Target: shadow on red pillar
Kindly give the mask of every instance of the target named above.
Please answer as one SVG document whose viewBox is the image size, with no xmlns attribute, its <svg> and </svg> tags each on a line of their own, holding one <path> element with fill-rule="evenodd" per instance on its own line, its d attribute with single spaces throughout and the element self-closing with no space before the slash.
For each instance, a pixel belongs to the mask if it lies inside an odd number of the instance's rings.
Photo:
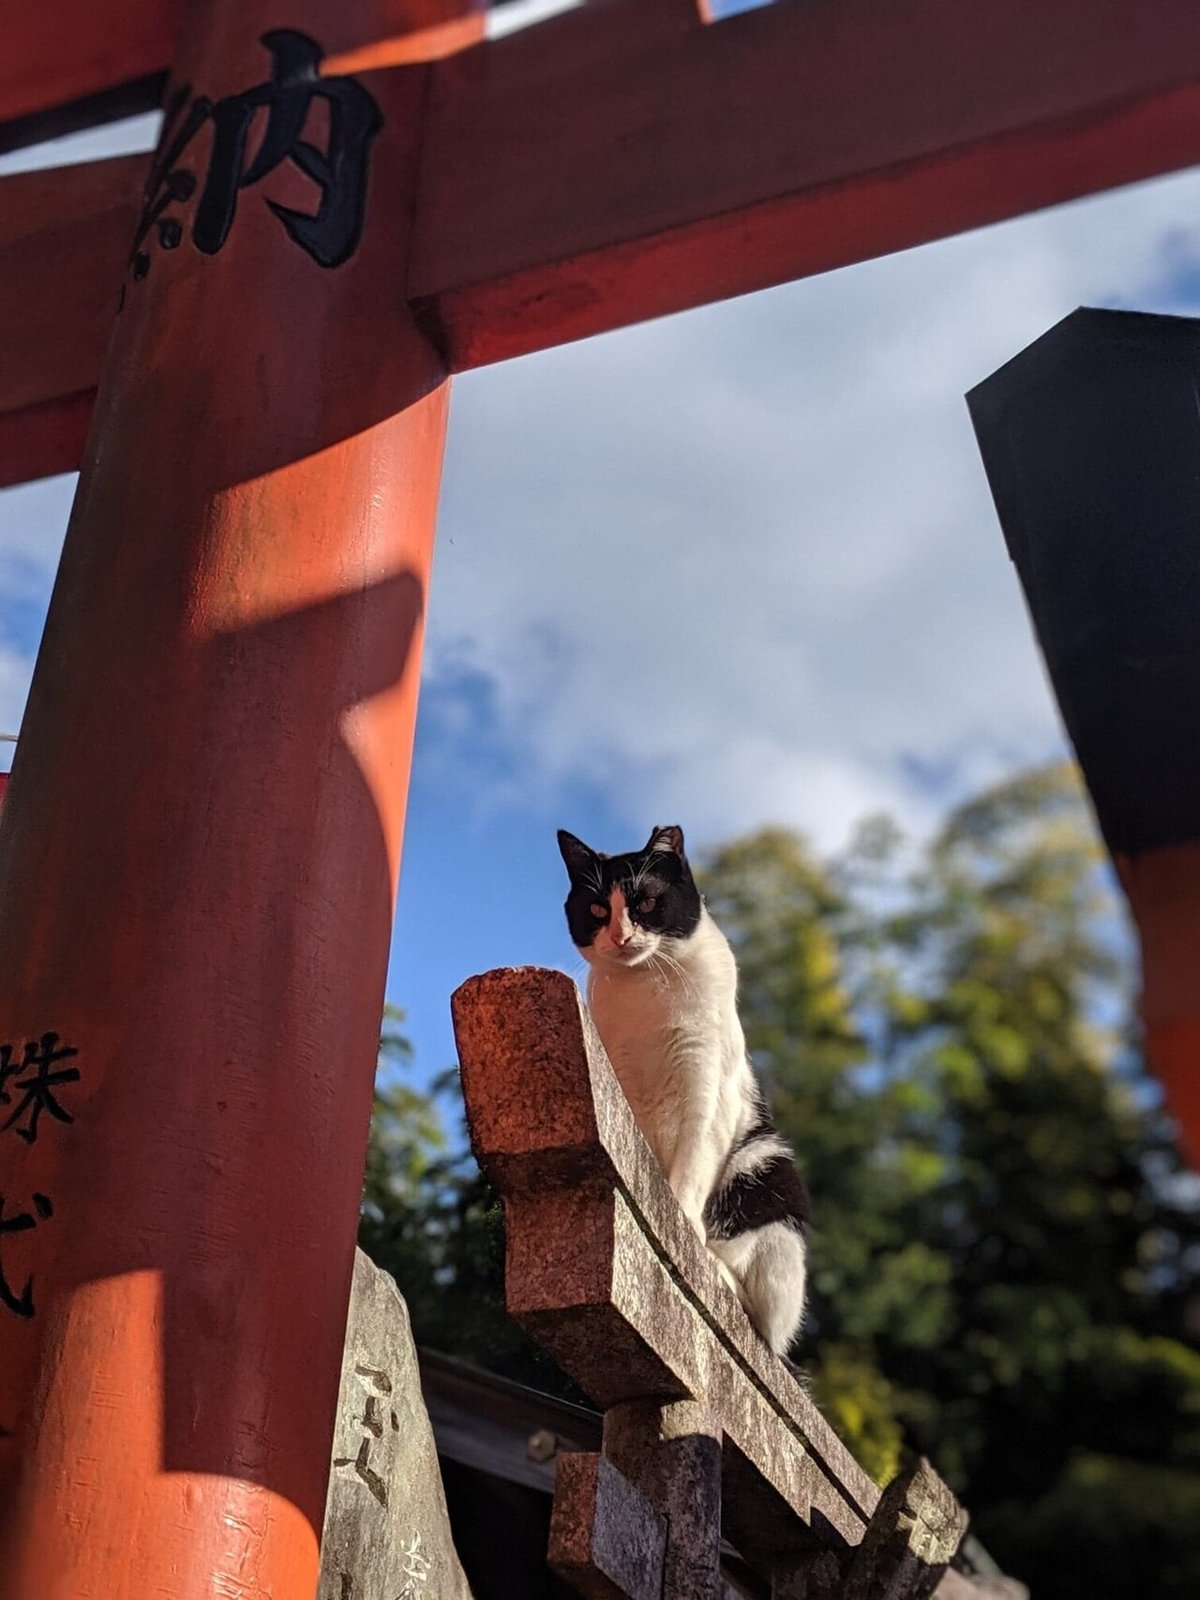
<svg viewBox="0 0 1200 1600">
<path fill-rule="evenodd" d="M 448 390 L 441 362 L 413 326 L 401 296 L 422 105 L 423 68 L 315 79 L 312 51 L 349 52 L 402 25 L 474 9 L 455 0 L 406 6 L 381 0 L 212 0 L 190 8 L 174 84 L 189 86 L 172 127 L 184 130 L 201 93 L 213 103 L 150 188 L 151 217 L 131 264 L 8 793 L 0 849 L 0 1042 L 15 1046 L 0 1113 L 0 1567 L 6 1600 L 145 1600 L 145 1596 L 312 1596 L 403 821 Z"/>
</svg>

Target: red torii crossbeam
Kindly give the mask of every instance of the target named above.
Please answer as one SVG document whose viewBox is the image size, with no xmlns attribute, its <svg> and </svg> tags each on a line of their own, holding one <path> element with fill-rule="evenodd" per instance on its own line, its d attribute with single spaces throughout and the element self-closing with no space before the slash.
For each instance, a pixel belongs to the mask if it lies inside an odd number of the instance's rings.
<svg viewBox="0 0 1200 1600">
<path fill-rule="evenodd" d="M 698 0 L 599 0 L 509 38 L 456 52 L 420 6 L 429 61 L 414 230 L 402 291 L 454 371 L 825 270 L 1200 161 L 1200 8 L 1186 0 L 1009 0 L 967 9 L 948 0 L 784 2 L 704 27 Z M 112 317 L 112 290 L 127 251 L 146 163 L 128 158 L 0 181 L 0 483 L 77 467 Z M 18 74 L 10 51 L 0 106 L 24 115 L 81 92 L 131 95 L 139 85 L 121 82 L 167 64 L 178 0 L 140 0 L 116 23 L 81 0 L 76 5 L 18 11 L 33 66 Z M 416 49 L 411 36 L 373 42 L 365 25 L 359 60 L 394 59 Z M 80 61 L 62 45 L 74 21 L 90 48 Z M 405 8 L 384 8 L 397 26 Z"/>
<path fill-rule="evenodd" d="M 277 1597 L 312 1594 L 411 747 L 421 635 L 450 372 L 857 260 L 1200 159 L 1200 11 L 1191 0 L 1009 0 L 967 9 L 953 0 L 795 0 L 706 27 L 698 0 L 603 0 L 506 40 L 486 44 L 474 0 L 155 0 L 36 8 L 8 4 L 0 110 L 21 136 L 135 104 L 169 64 L 181 99 L 146 199 L 141 158 L 0 182 L 0 478 L 9 482 L 81 464 L 83 471 L 4 814 L 0 873 L 0 1045 L 7 1044 L 0 1219 L 0 1564 L 9 1600 Z"/>
</svg>

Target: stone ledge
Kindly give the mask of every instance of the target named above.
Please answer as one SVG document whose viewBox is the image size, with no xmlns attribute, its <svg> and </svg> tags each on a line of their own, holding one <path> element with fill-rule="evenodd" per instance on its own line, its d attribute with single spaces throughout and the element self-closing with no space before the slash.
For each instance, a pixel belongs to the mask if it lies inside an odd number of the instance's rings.
<svg viewBox="0 0 1200 1600">
<path fill-rule="evenodd" d="M 516 967 L 490 972 L 462 984 L 452 1003 L 472 1145 L 481 1165 L 504 1200 L 508 1222 L 507 1294 L 510 1311 L 598 1403 L 607 1408 L 634 1402 L 697 1400 L 714 1420 L 724 1459 L 725 1514 L 743 1553 L 766 1563 L 797 1562 L 806 1549 L 849 1553 L 862 1542 L 880 1502 L 880 1492 L 833 1433 L 797 1377 L 763 1344 L 684 1217 L 633 1117 L 573 982 L 560 972 Z M 929 1491 L 957 1504 L 930 1469 Z M 920 1517 L 908 1531 L 924 1539 L 931 1529 Z"/>
</svg>

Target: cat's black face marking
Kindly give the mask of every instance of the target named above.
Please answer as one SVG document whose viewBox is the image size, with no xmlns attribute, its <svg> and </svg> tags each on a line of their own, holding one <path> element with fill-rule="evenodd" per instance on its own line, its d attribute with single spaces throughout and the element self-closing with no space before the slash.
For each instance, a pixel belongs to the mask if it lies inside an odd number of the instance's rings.
<svg viewBox="0 0 1200 1600">
<path fill-rule="evenodd" d="M 597 931 L 608 924 L 610 897 L 614 888 L 621 888 L 633 925 L 666 938 L 686 939 L 697 929 L 703 905 L 684 852 L 682 829 L 675 827 L 653 829 L 647 845 L 638 851 L 609 856 L 593 850 L 565 830 L 559 830 L 558 843 L 570 877 L 570 887 L 564 907 L 572 940 L 580 950 L 593 944 Z"/>
</svg>

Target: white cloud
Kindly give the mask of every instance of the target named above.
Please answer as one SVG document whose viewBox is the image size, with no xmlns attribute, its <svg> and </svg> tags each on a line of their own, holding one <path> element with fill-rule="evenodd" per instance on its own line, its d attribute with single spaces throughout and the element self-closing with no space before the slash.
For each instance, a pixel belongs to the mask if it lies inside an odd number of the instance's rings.
<svg viewBox="0 0 1200 1600">
<path fill-rule="evenodd" d="M 75 474 L 0 491 L 0 733 L 15 734 L 20 728 L 33 668 L 33 653 L 20 646 L 38 628 L 36 620 L 29 626 L 23 612 L 40 619 L 56 569 L 74 489 Z M 9 770 L 13 746 L 0 742 L 0 771 Z"/>
<path fill-rule="evenodd" d="M 78 164 L 115 155 L 153 150 L 161 124 L 161 112 L 153 111 L 23 148 L 0 155 L 0 176 L 24 171 Z"/>
<path fill-rule="evenodd" d="M 935 768 L 951 793 L 1057 750 L 1061 734 L 988 493 L 962 394 L 1081 302 L 1185 310 L 1171 284 L 1189 276 L 1200 291 L 1200 176 L 1188 173 L 768 293 L 458 379 L 433 599 L 430 672 L 444 675 L 466 663 L 493 678 L 506 736 L 526 750 L 529 794 L 577 775 L 600 781 L 634 824 L 669 812 L 706 834 L 778 819 L 804 826 L 826 845 L 838 842 L 861 811 L 889 805 L 918 827 L 931 816 L 931 791 L 917 769 Z"/>
<path fill-rule="evenodd" d="M 19 732 L 33 662 L 19 653 L 0 642 L 0 734 L 12 735 Z M 4 741 L 0 746 L 0 771 L 7 770 L 11 762 L 12 746 Z"/>
<path fill-rule="evenodd" d="M 543 21 L 577 7 L 583 0 L 506 0 L 506 2 L 489 11 L 486 18 L 487 37 L 498 38 Z"/>
<path fill-rule="evenodd" d="M 40 598 L 49 588 L 56 570 L 74 493 L 77 474 L 67 474 L 0 491 L 0 597 L 24 599 L 28 593 L 36 593 Z"/>
</svg>

